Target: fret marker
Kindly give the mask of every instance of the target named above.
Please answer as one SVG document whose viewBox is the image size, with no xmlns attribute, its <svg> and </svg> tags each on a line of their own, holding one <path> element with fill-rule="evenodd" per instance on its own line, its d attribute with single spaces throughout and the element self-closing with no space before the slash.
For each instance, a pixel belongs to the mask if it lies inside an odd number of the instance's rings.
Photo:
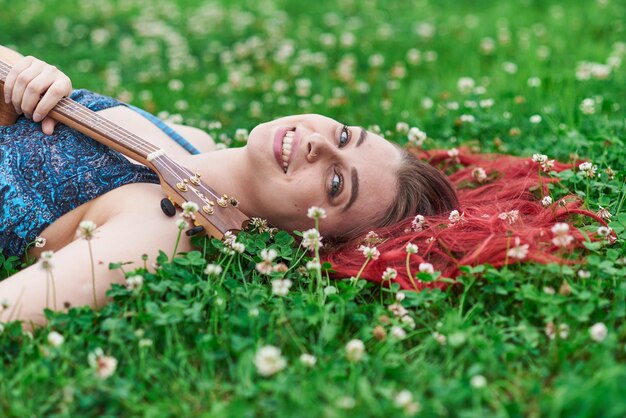
<svg viewBox="0 0 626 418">
<path fill-rule="evenodd" d="M 151 161 L 163 155 L 165 155 L 165 150 L 161 149 L 158 150 L 153 152 L 152 152 L 146 156 L 147 161 Z"/>
</svg>

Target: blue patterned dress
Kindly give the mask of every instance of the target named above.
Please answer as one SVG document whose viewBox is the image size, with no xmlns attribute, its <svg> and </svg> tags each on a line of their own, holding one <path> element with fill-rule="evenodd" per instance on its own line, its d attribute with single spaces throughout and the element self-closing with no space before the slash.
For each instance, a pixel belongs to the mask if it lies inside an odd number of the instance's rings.
<svg viewBox="0 0 626 418">
<path fill-rule="evenodd" d="M 50 224 L 73 209 L 115 188 L 132 183 L 159 183 L 158 176 L 147 167 L 131 163 L 119 153 L 62 124 L 57 124 L 53 136 L 46 135 L 41 130 L 41 124 L 20 116 L 14 125 L 0 127 L 0 250 L 7 256 L 13 255 L 21 257 L 24 253 L 27 245 L 31 242 Z M 85 90 L 75 90 L 70 98 L 95 111 L 126 104 L 114 99 Z M 153 115 L 134 107 L 129 106 L 153 122 L 173 139 L 192 153 L 200 153 L 182 137 Z"/>
</svg>

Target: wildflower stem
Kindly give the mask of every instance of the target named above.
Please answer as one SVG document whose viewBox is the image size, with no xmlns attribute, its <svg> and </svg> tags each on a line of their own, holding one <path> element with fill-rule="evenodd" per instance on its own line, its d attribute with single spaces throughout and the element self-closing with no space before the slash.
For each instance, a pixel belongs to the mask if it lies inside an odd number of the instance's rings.
<svg viewBox="0 0 626 418">
<path fill-rule="evenodd" d="M 367 265 L 371 258 L 372 257 L 367 257 L 366 260 L 357 274 L 357 275 L 355 278 L 355 284 L 357 280 L 358 281 L 359 278 L 362 273 Z"/>
<path fill-rule="evenodd" d="M 318 269 L 316 269 L 316 275 L 318 290 L 323 284 L 321 273 L 321 267 Z M 315 257 L 317 261 L 321 264 L 319 254 L 319 239 L 316 243 L 315 248 Z M 319 218 L 315 217 L 315 227 L 318 232 L 319 230 Z"/>
<path fill-rule="evenodd" d="M 90 240 L 87 240 L 88 244 L 90 259 L 91 266 L 92 280 L 93 294 L 94 306 L 97 310 L 96 286 L 95 281 L 95 269 L 93 257 L 93 252 L 91 242 Z"/>
<path fill-rule="evenodd" d="M 180 240 L 182 233 L 182 229 L 179 228 L 179 230 L 177 238 L 174 249 L 172 255 L 171 259 L 173 260 L 176 254 L 177 250 Z"/>
<path fill-rule="evenodd" d="M 407 274 L 414 288 L 417 289 L 417 287 L 410 269 L 410 253 L 407 254 L 406 262 L 406 266 Z"/>
</svg>

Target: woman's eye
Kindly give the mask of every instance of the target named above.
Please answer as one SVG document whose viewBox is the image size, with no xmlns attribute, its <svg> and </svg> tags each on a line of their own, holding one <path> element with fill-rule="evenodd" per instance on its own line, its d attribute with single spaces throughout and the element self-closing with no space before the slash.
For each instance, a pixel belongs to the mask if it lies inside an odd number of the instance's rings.
<svg viewBox="0 0 626 418">
<path fill-rule="evenodd" d="M 338 196 L 337 195 L 341 192 L 343 185 L 343 178 L 340 173 L 339 173 L 335 171 L 331 182 L 330 193 L 328 194 L 332 197 Z"/>
<path fill-rule="evenodd" d="M 345 146 L 350 141 L 351 137 L 351 133 L 347 126 L 345 125 L 344 125 L 341 131 L 339 142 L 339 146 L 340 148 Z"/>
</svg>

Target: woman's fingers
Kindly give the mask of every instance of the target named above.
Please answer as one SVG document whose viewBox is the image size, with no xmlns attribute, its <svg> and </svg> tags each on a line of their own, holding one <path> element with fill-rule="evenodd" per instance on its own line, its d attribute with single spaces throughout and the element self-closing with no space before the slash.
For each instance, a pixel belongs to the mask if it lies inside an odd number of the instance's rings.
<svg viewBox="0 0 626 418">
<path fill-rule="evenodd" d="M 52 135 L 54 131 L 54 128 L 57 122 L 53 119 L 49 117 L 46 117 L 42 122 L 42 130 L 45 134 L 50 135 Z"/>
<path fill-rule="evenodd" d="M 44 72 L 36 76 L 25 88 L 21 104 L 21 109 L 27 117 L 31 117 L 32 114 L 34 122 L 39 122 L 42 118 L 35 120 L 33 112 L 40 102 L 41 96 L 43 94 L 48 90 L 55 81 L 51 76 L 49 71 L 44 71 Z"/>
<path fill-rule="evenodd" d="M 11 103 L 18 114 L 24 113 L 26 117 L 32 118 L 36 122 L 46 120 L 48 114 L 64 96 L 69 96 L 72 91 L 71 81 L 67 76 L 55 67 L 33 57 L 29 56 L 19 61 L 11 70 L 7 76 L 4 89 L 5 95 L 4 99 L 7 104 Z M 51 119 L 41 128 L 47 133 L 52 133 L 56 123 Z"/>
<path fill-rule="evenodd" d="M 62 77 L 53 79 L 51 84 L 44 89 L 45 93 L 38 102 L 32 113 L 34 122 L 40 122 L 56 105 L 62 98 L 71 94 L 72 88 L 70 79 L 63 74 Z"/>
<path fill-rule="evenodd" d="M 4 92 L 4 100 L 6 104 L 11 103 L 12 94 L 14 85 L 17 79 L 21 72 L 28 68 L 34 62 L 35 58 L 31 56 L 27 56 L 18 62 L 9 72 L 7 76 L 5 81 Z"/>
<path fill-rule="evenodd" d="M 43 62 L 34 62 L 27 68 L 18 75 L 13 86 L 12 93 L 12 103 L 17 113 L 22 115 L 23 111 L 21 106 L 28 84 L 39 75 L 43 68 Z"/>
</svg>

